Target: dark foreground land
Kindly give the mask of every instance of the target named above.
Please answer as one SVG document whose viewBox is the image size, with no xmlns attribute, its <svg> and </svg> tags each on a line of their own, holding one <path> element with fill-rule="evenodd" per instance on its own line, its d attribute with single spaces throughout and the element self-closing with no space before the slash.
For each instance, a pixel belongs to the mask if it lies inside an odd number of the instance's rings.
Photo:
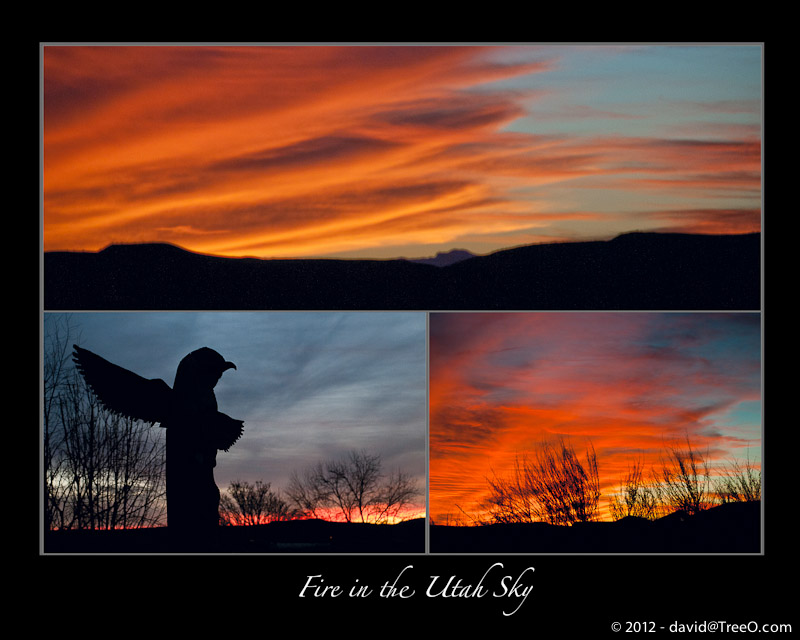
<svg viewBox="0 0 800 640">
<path fill-rule="evenodd" d="M 44 554 L 75 553 L 105 553 L 116 554 L 139 553 L 170 553 L 193 552 L 230 553 L 422 553 L 425 549 L 425 519 L 417 519 L 393 525 L 384 525 L 336 523 L 319 520 L 303 520 L 280 522 L 254 526 L 222 527 L 218 530 L 217 544 L 209 548 L 197 549 L 171 541 L 166 527 L 108 531 L 60 531 L 46 532 L 44 539 Z"/>
<path fill-rule="evenodd" d="M 568 527 L 543 523 L 521 524 L 502 524 L 468 527 L 432 526 L 430 532 L 430 549 L 432 553 L 707 553 L 761 553 L 761 502 L 726 504 L 690 517 L 685 512 L 677 512 L 654 521 L 631 517 L 615 522 L 601 522 L 583 523 Z"/>
<path fill-rule="evenodd" d="M 43 261 L 44 309 L 48 310 L 547 310 L 756 310 L 760 308 L 761 248 L 759 234 L 717 236 L 683 234 L 629 233 L 608 241 L 530 245 L 477 256 L 443 267 L 403 260 L 374 260 L 221 258 L 198 254 L 165 244 L 113 245 L 97 253 L 47 252 Z"/>
<path fill-rule="evenodd" d="M 568 527 L 540 523 L 524 524 L 506 524 L 466 527 L 433 525 L 430 529 L 430 553 L 506 553 L 761 553 L 761 502 L 724 504 L 693 516 L 678 512 L 654 521 L 631 517 L 615 522 L 582 523 Z M 348 524 L 314 520 L 279 522 L 264 525 L 220 528 L 216 547 L 200 551 L 216 553 L 425 553 L 425 519 L 417 519 L 394 525 Z M 102 531 L 65 531 L 45 532 L 44 554 L 75 553 L 179 553 L 198 549 L 176 547 L 169 537 L 167 527 L 132 530 Z"/>
</svg>

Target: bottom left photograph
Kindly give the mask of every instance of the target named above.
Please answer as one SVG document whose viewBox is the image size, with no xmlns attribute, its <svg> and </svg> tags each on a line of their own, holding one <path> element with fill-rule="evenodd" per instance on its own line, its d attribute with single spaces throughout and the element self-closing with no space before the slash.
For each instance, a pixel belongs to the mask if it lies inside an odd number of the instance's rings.
<svg viewBox="0 0 800 640">
<path fill-rule="evenodd" d="M 414 312 L 87 312 L 83 313 L 45 313 L 43 325 L 41 447 L 43 463 L 43 553 L 424 553 L 426 549 L 426 445 L 427 419 L 426 313 Z"/>
</svg>

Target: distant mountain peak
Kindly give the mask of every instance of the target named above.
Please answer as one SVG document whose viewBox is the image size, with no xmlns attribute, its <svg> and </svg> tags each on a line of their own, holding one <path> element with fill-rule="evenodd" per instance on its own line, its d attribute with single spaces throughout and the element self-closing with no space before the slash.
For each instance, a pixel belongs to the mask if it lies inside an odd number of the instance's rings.
<svg viewBox="0 0 800 640">
<path fill-rule="evenodd" d="M 471 251 L 460 249 L 454 249 L 447 252 L 437 252 L 436 256 L 426 258 L 410 259 L 409 261 L 414 263 L 427 264 L 440 267 L 448 266 L 476 256 Z"/>
</svg>

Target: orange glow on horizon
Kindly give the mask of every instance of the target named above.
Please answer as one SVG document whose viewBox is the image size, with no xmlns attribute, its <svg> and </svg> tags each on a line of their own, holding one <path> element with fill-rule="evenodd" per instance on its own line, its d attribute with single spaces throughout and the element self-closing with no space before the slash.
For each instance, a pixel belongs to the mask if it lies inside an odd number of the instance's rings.
<svg viewBox="0 0 800 640">
<path fill-rule="evenodd" d="M 389 517 L 386 522 L 380 524 L 396 524 L 406 521 L 426 517 L 426 512 L 425 508 L 418 505 L 412 505 L 400 511 L 396 516 Z M 303 520 L 319 519 L 331 522 L 347 522 L 342 512 L 334 507 L 326 510 L 321 510 L 316 516 L 312 515 L 303 516 L 291 519 Z M 353 513 L 353 518 L 351 522 L 356 524 L 365 523 L 374 523 L 368 516 L 363 520 L 359 517 L 357 513 Z"/>
</svg>

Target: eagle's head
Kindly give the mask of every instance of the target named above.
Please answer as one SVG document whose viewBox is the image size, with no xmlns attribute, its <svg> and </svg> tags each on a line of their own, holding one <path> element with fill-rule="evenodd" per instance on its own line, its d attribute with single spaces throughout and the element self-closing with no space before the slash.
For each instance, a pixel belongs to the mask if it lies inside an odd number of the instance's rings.
<svg viewBox="0 0 800 640">
<path fill-rule="evenodd" d="M 236 370 L 236 365 L 226 360 L 216 351 L 207 347 L 203 347 L 190 353 L 181 360 L 177 370 L 173 387 L 177 390 L 200 389 L 213 389 L 225 371 L 232 368 Z"/>
</svg>

